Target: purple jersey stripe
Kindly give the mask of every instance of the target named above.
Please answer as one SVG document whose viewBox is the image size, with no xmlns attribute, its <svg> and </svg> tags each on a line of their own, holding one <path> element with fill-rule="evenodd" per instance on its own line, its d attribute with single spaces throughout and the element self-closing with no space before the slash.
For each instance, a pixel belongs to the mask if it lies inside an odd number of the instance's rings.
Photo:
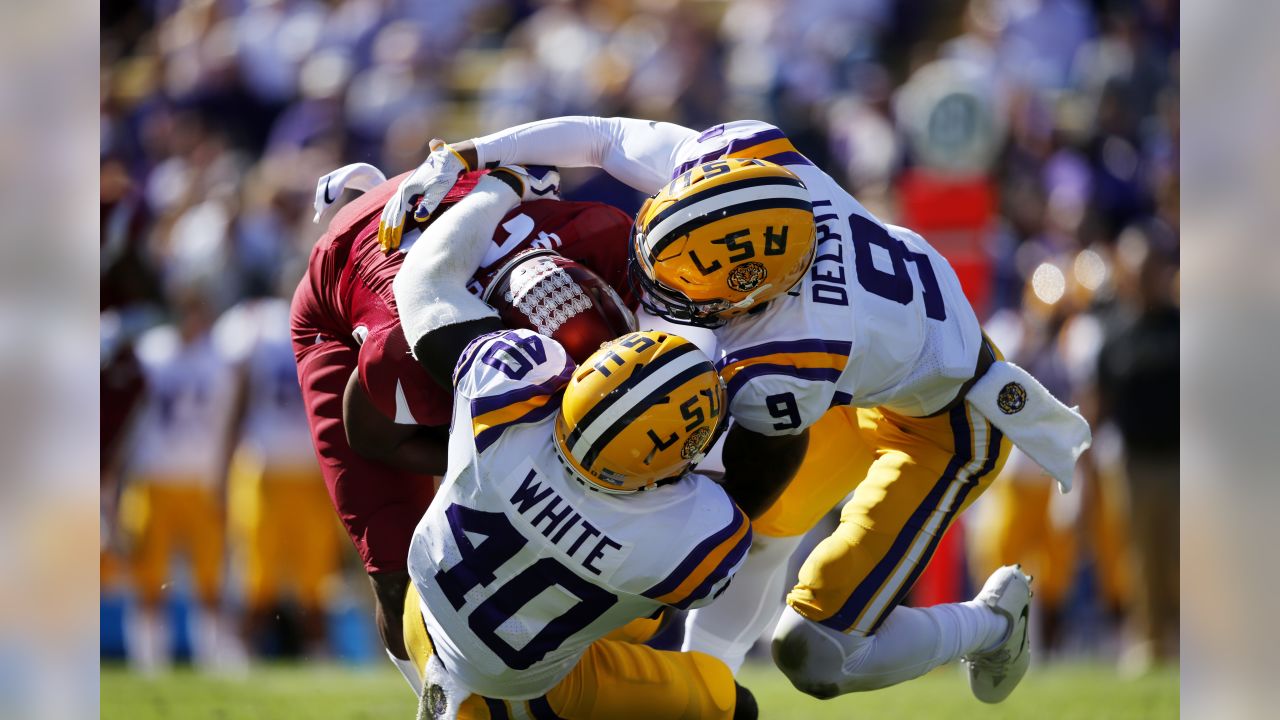
<svg viewBox="0 0 1280 720">
<path fill-rule="evenodd" d="M 712 588 L 729 574 L 730 569 L 734 568 L 748 550 L 752 541 L 752 533 L 749 528 L 735 547 L 731 550 L 717 567 L 711 572 L 703 583 L 698 586 L 685 598 L 674 605 L 679 609 L 686 609 L 693 603 L 701 599 L 711 592 Z"/>
<path fill-rule="evenodd" d="M 779 153 L 761 159 L 780 165 L 804 165 L 813 166 L 813 163 L 800 153 L 792 150 L 787 152 Z"/>
<path fill-rule="evenodd" d="M 699 165 L 719 159 L 726 155 L 744 151 L 758 144 L 784 138 L 785 134 L 777 128 L 772 128 L 741 138 L 733 139 L 726 147 L 710 152 L 698 158 L 683 163 L 674 170 L 672 175 L 673 179 L 688 170 Z M 798 153 L 780 153 L 774 157 L 792 154 L 797 156 L 806 164 L 811 164 Z"/>
<path fill-rule="evenodd" d="M 852 347 L 851 342 L 816 339 L 807 339 L 791 341 L 775 341 L 752 346 L 733 351 L 720 360 L 716 364 L 717 369 L 722 369 L 731 364 L 762 356 L 781 353 L 796 353 L 819 352 L 846 356 L 850 355 Z"/>
<path fill-rule="evenodd" d="M 477 453 L 484 451 L 500 438 L 503 432 L 515 425 L 533 423 L 538 422 L 554 415 L 560 408 L 561 395 L 556 395 L 543 406 L 536 408 L 512 421 L 487 428 L 474 437 Z"/>
<path fill-rule="evenodd" d="M 729 382 L 727 388 L 728 401 L 732 403 L 736 395 L 748 381 L 757 377 L 769 375 L 777 375 L 817 381 L 823 381 L 835 383 L 842 372 L 831 368 L 797 368 L 793 366 L 770 364 L 758 364 L 749 366 L 739 371 Z"/>
<path fill-rule="evenodd" d="M 736 532 L 745 520 L 745 515 L 733 504 L 733 516 L 727 525 L 697 545 L 666 578 L 642 593 L 645 597 L 654 598 L 659 597 L 670 592 L 680 585 L 689 574 L 693 572 L 710 551 L 722 543 Z"/>
<path fill-rule="evenodd" d="M 476 418 L 486 413 L 520 402 L 526 401 L 536 396 L 554 393 L 566 384 L 577 367 L 572 359 L 566 358 L 566 363 L 557 375 L 541 383 L 521 387 L 495 395 L 476 398 L 471 401 L 472 417 Z"/>
</svg>

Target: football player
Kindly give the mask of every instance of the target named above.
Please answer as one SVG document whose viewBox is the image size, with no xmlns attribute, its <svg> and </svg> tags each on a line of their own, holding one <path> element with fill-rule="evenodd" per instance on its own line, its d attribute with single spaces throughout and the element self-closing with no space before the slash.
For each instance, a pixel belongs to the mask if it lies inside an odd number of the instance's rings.
<svg viewBox="0 0 1280 720">
<path fill-rule="evenodd" d="M 983 701 L 999 702 L 1019 683 L 1029 661 L 1026 627 L 1030 580 L 1012 565 L 995 571 L 975 601 L 922 608 L 900 605 L 951 523 L 988 485 L 1011 450 L 1007 433 L 1067 488 L 1075 460 L 1088 443 L 1088 425 L 1017 367 L 1004 362 L 985 337 L 951 267 L 920 235 L 879 221 L 799 152 L 779 128 L 749 120 L 718 125 L 701 133 L 668 123 L 618 118 L 566 117 L 529 124 L 435 150 L 384 208 L 380 236 L 394 244 L 407 209 L 423 217 L 460 171 L 493 163 L 528 162 L 597 167 L 653 197 L 639 211 L 630 243 L 631 273 L 646 309 L 669 320 L 713 329 L 733 423 L 725 442 L 726 489 L 736 498 L 752 496 L 741 484 L 755 482 L 755 498 L 769 508 L 754 524 L 762 543 L 734 587 L 718 603 L 696 614 L 685 647 L 703 647 L 737 666 L 753 639 L 777 616 L 767 606 L 797 539 L 852 490 L 837 530 L 808 555 L 774 636 L 774 660 L 796 687 L 819 698 L 879 688 L 918 676 L 947 661 L 967 659 L 972 691 Z M 790 459 L 804 457 L 797 472 Z"/>
<path fill-rule="evenodd" d="M 414 534 L 408 561 L 413 583 L 405 603 L 405 640 L 424 681 L 420 717 L 754 718 L 754 703 L 721 661 L 701 653 L 662 652 L 641 645 L 602 639 L 609 632 L 668 607 L 687 608 L 709 603 L 726 586 L 750 547 L 750 521 L 721 488 L 705 476 L 686 473 L 713 442 L 721 424 L 724 388 L 709 357 L 678 335 L 657 332 L 629 333 L 592 354 L 579 368 L 555 339 L 525 329 L 505 330 L 495 310 L 467 292 L 465 285 L 480 262 L 492 227 L 521 197 L 522 180 L 499 168 L 425 231 L 392 284 L 406 337 L 423 368 L 455 392 L 448 474 Z"/>
<path fill-rule="evenodd" d="M 171 291 L 174 322 L 153 327 L 142 334 L 135 349 L 146 386 L 140 413 L 123 452 L 124 487 L 119 508 L 119 525 L 124 537 L 137 600 L 126 625 L 127 650 L 131 664 L 145 674 L 165 669 L 169 663 L 167 627 L 161 603 L 171 579 L 170 566 L 174 554 L 181 551 L 189 558 L 195 598 L 192 619 L 193 656 L 200 667 L 213 668 L 232 657 L 225 652 L 233 649 L 222 631 L 221 592 L 223 579 L 225 478 L 230 442 L 232 370 L 210 337 L 215 316 L 205 288 L 192 284 Z"/>
<path fill-rule="evenodd" d="M 294 294 L 290 320 L 298 374 L 313 441 L 331 501 L 362 560 L 377 600 L 376 621 L 389 653 L 406 677 L 414 675 L 403 646 L 400 624 L 407 578 L 406 560 L 413 529 L 431 500 L 435 476 L 443 475 L 446 465 L 446 437 L 453 399 L 410 357 L 390 287 L 408 249 L 420 234 L 424 223 L 413 224 L 398 251 L 384 252 L 377 241 L 378 215 L 403 178 L 384 179 L 372 166 L 360 165 L 341 169 L 322 178 L 317 189 L 317 210 L 324 211 L 344 190 L 364 182 L 370 189 L 338 210 L 313 250 L 307 272 Z M 591 268 L 613 287 L 625 288 L 627 215 L 606 205 L 535 198 L 505 215 L 486 254 L 482 276 L 498 270 L 517 253 L 535 248 L 557 250 Z M 482 173 L 465 175 L 444 202 L 452 203 L 466 194 Z M 554 197 L 554 183 L 541 183 L 530 198 Z M 605 335 L 612 338 L 632 328 L 617 322 Z"/>
<path fill-rule="evenodd" d="M 233 433 L 237 444 L 228 475 L 228 536 L 243 557 L 245 614 L 242 630 L 247 645 L 269 629 L 273 612 L 285 589 L 292 585 L 301 615 L 302 633 L 307 653 L 323 654 L 325 623 L 324 583 L 338 570 L 341 547 L 329 502 L 316 461 L 299 388 L 289 329 L 289 302 L 281 297 L 249 298 L 226 311 L 214 327 L 213 336 L 222 356 L 230 362 L 234 372 Z M 299 538 L 306 538 L 306 552 L 292 552 Z"/>
</svg>

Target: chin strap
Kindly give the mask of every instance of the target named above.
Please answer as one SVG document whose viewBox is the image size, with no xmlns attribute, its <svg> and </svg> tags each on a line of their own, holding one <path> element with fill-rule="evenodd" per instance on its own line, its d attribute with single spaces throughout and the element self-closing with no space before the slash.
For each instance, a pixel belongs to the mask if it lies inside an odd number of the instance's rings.
<svg viewBox="0 0 1280 720">
<path fill-rule="evenodd" d="M 756 298 L 759 294 L 772 287 L 772 283 L 766 283 L 750 293 L 744 298 L 736 303 L 729 304 L 729 309 L 743 309 L 752 306 L 755 302 Z"/>
</svg>

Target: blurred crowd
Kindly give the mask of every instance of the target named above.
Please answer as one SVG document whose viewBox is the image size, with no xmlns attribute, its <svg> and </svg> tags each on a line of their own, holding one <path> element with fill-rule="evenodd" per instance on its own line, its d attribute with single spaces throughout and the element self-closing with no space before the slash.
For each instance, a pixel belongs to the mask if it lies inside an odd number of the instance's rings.
<svg viewBox="0 0 1280 720">
<path fill-rule="evenodd" d="M 341 543 L 291 586 L 254 586 L 254 563 L 271 563 L 258 513 L 273 483 L 321 483 L 289 447 L 297 437 L 262 442 L 237 397 L 272 380 L 223 327 L 279 321 L 279 298 L 289 296 L 323 227 L 311 222 L 315 178 L 342 164 L 364 160 L 392 176 L 417 165 L 430 138 L 464 139 L 518 123 L 563 114 L 621 115 L 667 120 L 698 128 L 741 117 L 768 120 L 785 129 L 797 147 L 882 218 L 914 227 L 954 261 L 994 342 L 1095 423 L 1095 447 L 1080 465 L 1079 492 L 1059 497 L 1031 461 L 1017 457 L 968 517 L 952 562 L 965 579 L 1019 559 L 1037 577 L 1040 643 L 1052 653 L 1112 653 L 1134 668 L 1177 657 L 1178 534 L 1179 16 L 1174 0 L 188 0 L 146 0 L 102 6 L 101 125 L 104 496 L 104 591 L 138 580 L 137 548 L 163 497 L 137 498 L 139 487 L 197 486 L 212 517 L 227 517 L 232 532 L 229 592 L 219 526 L 195 533 L 190 522 L 172 529 L 174 548 L 216 544 L 216 556 L 190 562 L 207 635 L 230 624 L 224 603 L 230 596 L 251 650 L 281 596 L 300 608 L 302 637 L 323 653 L 322 614 Z M 608 201 L 633 212 L 640 198 L 606 178 L 584 172 L 566 174 L 568 197 Z M 163 558 L 132 594 L 155 616 L 171 580 Z M 193 354 L 220 358 L 184 390 L 164 374 Z M 131 642 L 155 647 L 164 623 L 142 611 L 130 625 Z M 167 432 L 187 432 L 215 449 L 200 457 Z M 331 517 L 315 521 L 321 533 L 338 530 Z M 287 448 L 277 459 L 261 446 Z M 209 662 L 238 654 L 223 648 Z"/>
</svg>

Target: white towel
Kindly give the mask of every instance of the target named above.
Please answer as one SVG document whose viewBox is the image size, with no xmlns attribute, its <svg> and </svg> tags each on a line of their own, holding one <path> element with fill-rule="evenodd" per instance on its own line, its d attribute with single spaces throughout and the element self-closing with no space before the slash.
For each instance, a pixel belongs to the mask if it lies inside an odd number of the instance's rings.
<svg viewBox="0 0 1280 720">
<path fill-rule="evenodd" d="M 1065 494 L 1071 490 L 1076 460 L 1091 445 L 1091 433 L 1088 423 L 1075 408 L 1069 408 L 1059 401 L 1030 374 L 1012 363 L 998 361 L 993 364 L 966 396 L 966 401 L 979 413 L 999 429 L 1019 448 L 1034 460 L 1057 481 L 1060 491 Z"/>
<path fill-rule="evenodd" d="M 386 176 L 377 168 L 367 163 L 354 163 L 334 170 L 318 179 L 315 194 L 314 203 L 315 213 L 313 221 L 318 223 L 325 210 L 337 202 L 345 188 L 361 191 L 367 191 L 387 180 Z"/>
</svg>

